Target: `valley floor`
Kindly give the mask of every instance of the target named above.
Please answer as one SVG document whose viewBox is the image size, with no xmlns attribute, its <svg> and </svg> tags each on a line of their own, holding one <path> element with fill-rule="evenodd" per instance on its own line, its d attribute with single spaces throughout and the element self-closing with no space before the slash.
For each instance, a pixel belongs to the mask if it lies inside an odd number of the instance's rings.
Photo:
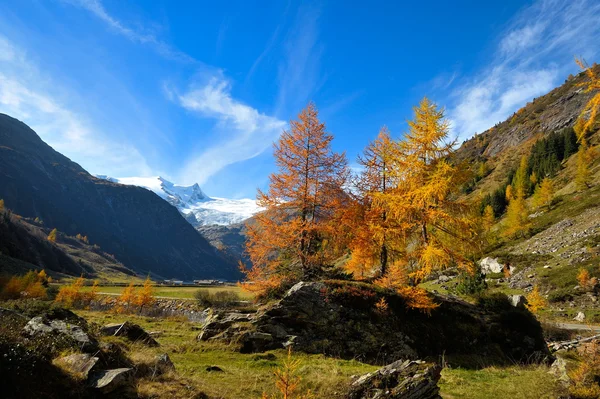
<svg viewBox="0 0 600 399">
<path fill-rule="evenodd" d="M 183 318 L 166 319 L 114 314 L 109 312 L 89 311 L 76 311 L 79 315 L 91 322 L 101 325 L 128 320 L 140 325 L 148 331 L 159 331 L 161 335 L 157 339 L 162 346 L 152 348 L 119 340 L 121 345 L 126 346 L 130 357 L 135 361 L 143 361 L 161 353 L 167 353 L 175 365 L 178 378 L 172 381 L 161 381 L 141 380 L 137 388 L 139 393 L 146 397 L 185 397 L 186 386 L 192 386 L 212 397 L 244 399 L 260 398 L 264 391 L 268 394 L 275 393 L 273 371 L 280 366 L 287 354 L 284 350 L 270 351 L 264 354 L 241 354 L 226 345 L 196 341 L 200 324 L 190 322 Z M 492 398 L 496 399 L 533 398 L 554 398 L 558 396 L 560 388 L 546 366 L 515 366 L 508 367 L 488 367 L 476 370 L 447 368 L 443 370 L 440 385 L 442 398 Z M 292 355 L 301 361 L 298 371 L 302 378 L 301 388 L 310 390 L 318 398 L 341 398 L 347 389 L 352 377 L 376 370 L 378 367 L 351 360 L 341 360 L 318 355 L 296 354 Z M 224 371 L 206 371 L 209 366 L 216 366 Z"/>
</svg>

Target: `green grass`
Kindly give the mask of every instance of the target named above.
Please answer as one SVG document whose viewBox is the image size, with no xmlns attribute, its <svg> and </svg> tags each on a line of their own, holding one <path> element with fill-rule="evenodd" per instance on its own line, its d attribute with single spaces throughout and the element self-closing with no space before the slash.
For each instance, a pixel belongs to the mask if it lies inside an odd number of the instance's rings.
<svg viewBox="0 0 600 399">
<path fill-rule="evenodd" d="M 486 398 L 501 399 L 530 399 L 555 398 L 559 396 L 560 390 L 554 376 L 548 373 L 548 366 L 513 366 L 504 368 L 491 367 L 479 370 L 453 369 L 444 369 L 439 385 L 441 389 L 441 396 L 445 399 L 482 399 Z"/>
<path fill-rule="evenodd" d="M 275 394 L 273 372 L 287 356 L 287 352 L 283 350 L 269 351 L 273 356 L 268 357 L 263 354 L 240 354 L 232 347 L 217 343 L 200 342 L 196 340 L 199 324 L 190 322 L 182 318 L 160 319 L 92 311 L 78 311 L 77 313 L 89 321 L 100 325 L 128 320 L 140 325 L 148 331 L 161 331 L 162 335 L 156 339 L 161 343 L 159 348 L 149 348 L 142 345 L 128 343 L 120 338 L 106 337 L 101 339 L 111 341 L 117 340 L 128 347 L 129 355 L 137 359 L 150 358 L 160 353 L 167 353 L 175 365 L 179 377 L 212 397 L 241 399 L 260 398 L 263 392 Z M 293 357 L 300 360 L 298 372 L 302 377 L 301 387 L 305 390 L 310 389 L 316 398 L 341 398 L 347 389 L 353 375 L 360 375 L 379 368 L 351 360 L 342 360 L 323 356 L 294 353 Z M 209 366 L 218 366 L 225 372 L 210 372 L 205 369 Z M 140 391 L 151 390 L 150 386 L 137 386 Z M 164 386 L 151 388 L 163 392 Z"/>
<path fill-rule="evenodd" d="M 212 293 L 219 291 L 232 291 L 236 293 L 244 300 L 248 300 L 253 298 L 253 294 L 242 290 L 240 287 L 231 285 L 226 285 L 224 286 L 192 287 L 166 287 L 156 286 L 154 289 L 155 296 L 173 298 L 194 299 L 194 294 L 200 289 L 207 290 Z M 101 286 L 98 293 L 115 294 L 120 294 L 125 287 L 123 286 Z M 84 292 L 88 292 L 92 287 L 87 286 L 82 289 Z"/>
</svg>

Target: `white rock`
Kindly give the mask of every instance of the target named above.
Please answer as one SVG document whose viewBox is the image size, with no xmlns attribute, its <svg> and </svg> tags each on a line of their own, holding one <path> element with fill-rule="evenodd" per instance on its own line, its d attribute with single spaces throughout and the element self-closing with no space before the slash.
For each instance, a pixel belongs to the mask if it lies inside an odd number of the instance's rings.
<svg viewBox="0 0 600 399">
<path fill-rule="evenodd" d="M 580 322 L 583 322 L 585 319 L 585 314 L 582 312 L 578 312 L 576 316 L 575 316 L 573 320 Z"/>
<path fill-rule="evenodd" d="M 494 273 L 500 273 L 503 271 L 504 267 L 496 258 L 487 257 L 482 259 L 479 263 L 483 274 Z"/>
</svg>

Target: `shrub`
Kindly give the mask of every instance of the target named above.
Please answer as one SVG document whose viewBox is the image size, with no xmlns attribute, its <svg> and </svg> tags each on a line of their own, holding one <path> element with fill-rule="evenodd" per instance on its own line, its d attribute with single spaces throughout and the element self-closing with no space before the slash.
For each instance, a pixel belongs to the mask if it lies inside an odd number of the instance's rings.
<svg viewBox="0 0 600 399">
<path fill-rule="evenodd" d="M 477 305 L 485 310 L 497 312 L 502 311 L 509 310 L 513 308 L 506 294 L 498 292 L 493 293 L 488 293 L 480 295 L 477 299 Z"/>
<path fill-rule="evenodd" d="M 569 388 L 570 397 L 574 399 L 595 399 L 600 397 L 600 346 L 597 340 L 580 348 L 580 354 L 582 358 L 578 368 L 569 373 L 571 380 L 571 385 Z"/>
<path fill-rule="evenodd" d="M 88 308 L 92 301 L 97 299 L 98 284 L 95 280 L 90 292 L 81 292 L 81 290 L 84 284 L 84 279 L 82 275 L 71 284 L 59 288 L 55 298 L 55 302 L 59 303 L 68 308 L 74 307 L 77 308 Z"/>
<path fill-rule="evenodd" d="M 5 299 L 36 298 L 43 299 L 47 298 L 47 288 L 49 281 L 49 279 L 43 269 L 41 272 L 31 271 L 22 276 L 12 276 L 9 280 L 4 283 L 0 292 L 0 298 Z"/>
<path fill-rule="evenodd" d="M 219 291 L 212 293 L 206 289 L 199 289 L 194 295 L 200 306 L 207 307 L 213 306 L 216 307 L 225 307 L 230 306 L 240 301 L 240 297 L 236 292 L 230 291 Z"/>
<path fill-rule="evenodd" d="M 485 291 L 488 287 L 485 279 L 485 275 L 480 272 L 472 273 L 466 272 L 462 272 L 458 278 L 458 282 L 455 288 L 455 293 L 462 295 L 475 296 L 480 294 Z"/>
</svg>

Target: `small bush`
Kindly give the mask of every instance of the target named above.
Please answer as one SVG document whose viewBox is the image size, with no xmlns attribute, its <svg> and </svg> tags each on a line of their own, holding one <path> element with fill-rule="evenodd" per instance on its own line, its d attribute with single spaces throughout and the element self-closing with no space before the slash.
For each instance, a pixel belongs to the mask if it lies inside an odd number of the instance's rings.
<svg viewBox="0 0 600 399">
<path fill-rule="evenodd" d="M 195 292 L 194 297 L 198 302 L 200 306 L 207 307 L 225 307 L 230 306 L 240 301 L 240 297 L 236 292 L 230 291 L 219 291 L 212 293 L 206 289 L 200 289 Z"/>
<path fill-rule="evenodd" d="M 489 293 L 481 295 L 477 298 L 477 305 L 482 308 L 486 310 L 493 311 L 498 312 L 496 311 L 511 310 L 512 306 L 506 294 L 497 292 L 493 293 Z"/>
<path fill-rule="evenodd" d="M 31 271 L 22 276 L 13 276 L 9 279 L 4 281 L 0 289 L 0 299 L 6 299 L 33 298 L 43 299 L 47 299 L 47 287 L 50 281 L 50 279 L 43 269 L 41 272 Z"/>
<path fill-rule="evenodd" d="M 559 289 L 555 289 L 551 291 L 548 295 L 548 301 L 551 303 L 563 302 L 572 300 L 573 298 L 573 293 L 571 289 L 567 288 L 563 288 Z"/>
<path fill-rule="evenodd" d="M 477 273 L 473 274 L 466 272 L 464 272 L 459 275 L 458 279 L 458 283 L 455 288 L 455 293 L 462 295 L 475 296 L 480 294 L 488 288 L 485 279 L 485 275 L 482 273 Z"/>
</svg>

